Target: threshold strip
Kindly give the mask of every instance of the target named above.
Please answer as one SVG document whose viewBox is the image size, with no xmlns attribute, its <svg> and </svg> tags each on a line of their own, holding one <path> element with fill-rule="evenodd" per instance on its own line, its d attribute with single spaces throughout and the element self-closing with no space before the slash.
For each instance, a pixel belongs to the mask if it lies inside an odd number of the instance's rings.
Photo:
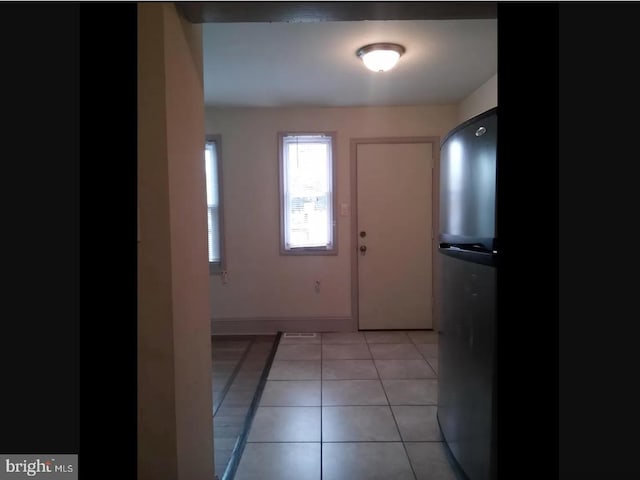
<svg viewBox="0 0 640 480">
<path fill-rule="evenodd" d="M 244 427 L 235 445 L 223 476 L 221 480 L 232 480 L 234 477 L 244 450 L 253 419 L 261 398 L 267 379 L 271 367 L 283 333 L 279 330 L 270 353 L 268 357 L 251 404 L 245 420 Z"/>
<path fill-rule="evenodd" d="M 227 394 L 248 354 L 252 345 L 254 344 L 255 338 L 252 338 L 246 348 L 241 357 L 238 361 L 233 371 L 225 385 L 221 393 L 221 399 L 217 406 L 215 407 L 213 415 L 215 417 Z M 215 360 L 212 361 L 215 362 Z"/>
</svg>

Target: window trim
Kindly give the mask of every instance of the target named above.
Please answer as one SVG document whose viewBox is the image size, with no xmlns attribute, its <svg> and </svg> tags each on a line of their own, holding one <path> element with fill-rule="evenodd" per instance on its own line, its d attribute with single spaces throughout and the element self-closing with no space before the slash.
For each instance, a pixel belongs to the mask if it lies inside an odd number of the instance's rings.
<svg viewBox="0 0 640 480">
<path fill-rule="evenodd" d="M 213 144 L 216 154 L 216 165 L 218 185 L 218 221 L 220 261 L 216 262 L 209 262 L 209 271 L 210 275 L 222 275 L 226 270 L 226 257 L 224 236 L 224 208 L 222 154 L 222 150 L 221 135 L 217 134 L 207 134 L 205 137 L 205 151 L 208 144 Z M 209 214 L 207 204 L 207 218 Z M 207 241 L 207 252 L 209 247 Z M 205 186 L 206 189 L 206 181 Z"/>
<path fill-rule="evenodd" d="M 337 131 L 282 131 L 277 133 L 278 139 L 278 149 L 279 197 L 280 207 L 279 211 L 280 251 L 280 255 L 285 256 L 290 256 L 311 255 L 315 256 L 332 255 L 338 255 L 337 181 Z M 331 209 L 332 219 L 332 230 L 331 234 L 332 244 L 332 248 L 318 247 L 297 247 L 290 249 L 286 249 L 285 238 L 285 206 L 284 183 L 284 137 L 289 136 L 303 136 L 305 135 L 322 135 L 330 137 L 331 141 L 331 197 L 332 205 Z"/>
</svg>

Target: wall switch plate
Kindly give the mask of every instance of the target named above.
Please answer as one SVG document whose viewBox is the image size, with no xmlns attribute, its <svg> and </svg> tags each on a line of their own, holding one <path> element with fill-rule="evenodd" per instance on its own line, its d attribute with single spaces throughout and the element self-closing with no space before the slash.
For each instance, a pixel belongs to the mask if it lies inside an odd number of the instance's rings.
<svg viewBox="0 0 640 480">
<path fill-rule="evenodd" d="M 341 216 L 348 216 L 349 214 L 349 204 L 345 203 L 342 203 L 341 206 Z"/>
</svg>

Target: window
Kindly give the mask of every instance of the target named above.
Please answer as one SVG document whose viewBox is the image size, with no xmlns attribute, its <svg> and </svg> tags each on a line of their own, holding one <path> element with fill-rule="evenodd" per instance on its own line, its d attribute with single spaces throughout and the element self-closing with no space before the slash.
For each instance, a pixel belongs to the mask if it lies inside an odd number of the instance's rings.
<svg viewBox="0 0 640 480">
<path fill-rule="evenodd" d="M 223 248 L 221 195 L 221 173 L 220 156 L 221 148 L 220 137 L 216 135 L 207 136 L 205 146 L 205 164 L 206 180 L 208 223 L 208 253 L 209 257 L 210 273 L 221 273 L 223 270 Z"/>
<path fill-rule="evenodd" d="M 281 252 L 285 254 L 336 254 L 335 194 L 334 189 L 335 172 L 334 167 L 335 133 L 279 133 L 281 202 Z"/>
</svg>

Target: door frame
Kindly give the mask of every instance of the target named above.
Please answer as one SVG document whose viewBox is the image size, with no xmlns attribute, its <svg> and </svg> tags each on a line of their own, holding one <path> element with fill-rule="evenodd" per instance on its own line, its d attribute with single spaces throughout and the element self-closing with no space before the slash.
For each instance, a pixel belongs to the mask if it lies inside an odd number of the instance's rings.
<svg viewBox="0 0 640 480">
<path fill-rule="evenodd" d="M 432 249 L 431 253 L 432 261 L 431 275 L 432 279 L 432 300 L 431 305 L 432 313 L 432 327 L 434 331 L 438 330 L 439 320 L 436 315 L 436 304 L 437 300 L 435 294 L 438 290 L 435 283 L 438 277 L 436 273 L 437 266 L 435 262 L 436 258 L 436 250 L 435 233 L 438 229 L 439 221 L 439 180 L 440 162 L 440 136 L 408 136 L 406 137 L 386 137 L 352 138 L 350 142 L 350 167 L 351 215 L 351 290 L 352 318 L 357 330 L 360 331 L 359 314 L 358 233 L 358 206 L 357 201 L 358 197 L 357 184 L 357 150 L 359 145 L 374 144 L 413 144 L 420 143 L 431 144 L 432 150 L 432 174 L 431 189 L 432 223 L 431 227 Z"/>
</svg>

